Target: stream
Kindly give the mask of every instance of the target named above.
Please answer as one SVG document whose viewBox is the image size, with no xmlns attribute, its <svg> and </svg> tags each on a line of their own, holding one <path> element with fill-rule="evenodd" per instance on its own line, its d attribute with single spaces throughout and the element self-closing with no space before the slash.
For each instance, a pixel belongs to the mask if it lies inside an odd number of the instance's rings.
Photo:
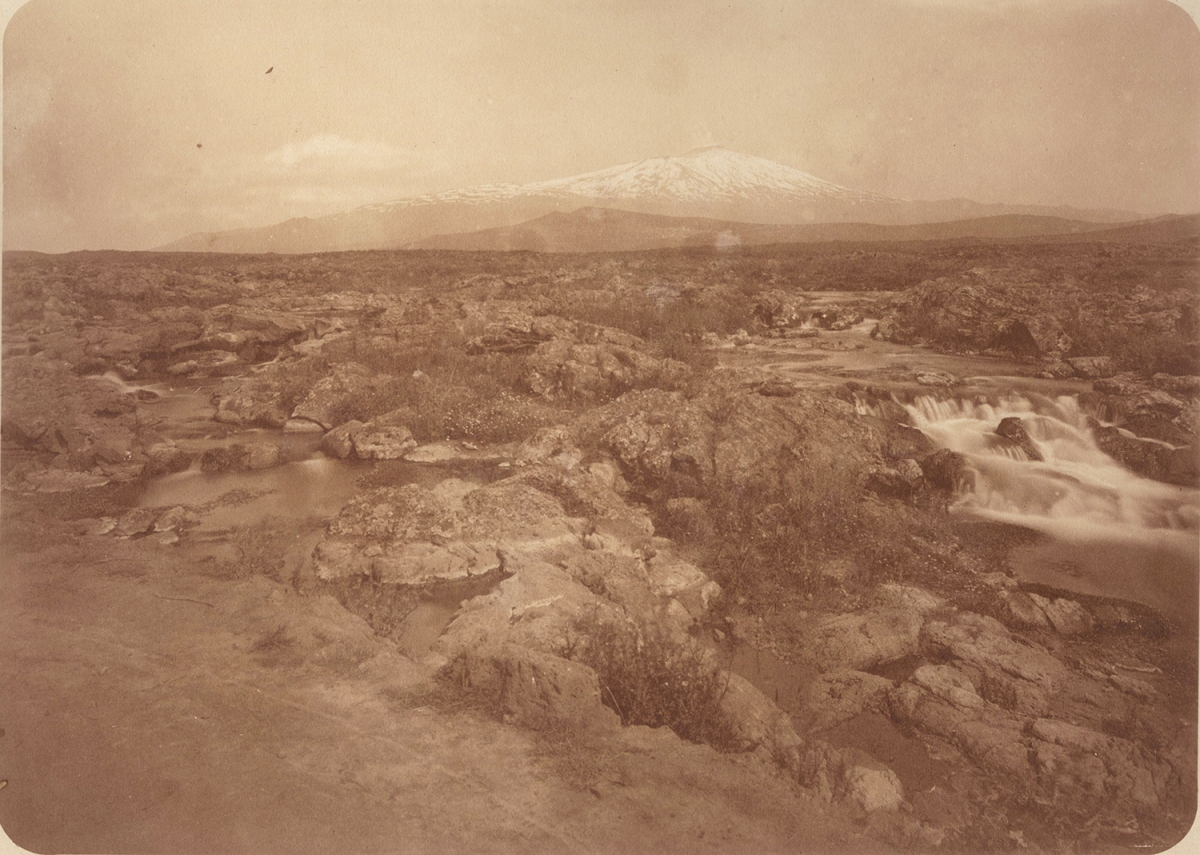
<svg viewBox="0 0 1200 855">
<path fill-rule="evenodd" d="M 1147 480 L 1120 466 L 1097 447 L 1076 395 L 1091 385 L 1074 379 L 1053 381 L 1019 376 L 1023 366 L 995 358 L 950 355 L 871 339 L 869 319 L 847 330 L 802 340 L 757 339 L 751 345 L 721 354 L 728 366 L 757 366 L 803 387 L 833 386 L 852 378 L 891 385 L 916 426 L 937 445 L 963 454 L 976 474 L 974 488 L 958 497 L 953 513 L 1025 527 L 1047 535 L 1040 542 L 1013 550 L 1009 564 L 1020 580 L 1083 593 L 1138 601 L 1164 612 L 1195 633 L 1197 617 L 1197 557 L 1200 553 L 1200 491 Z M 203 472 L 198 467 L 149 481 L 138 504 L 146 506 L 205 506 L 198 531 L 214 542 L 233 530 L 272 518 L 308 522 L 309 529 L 328 521 L 355 492 L 375 463 L 328 459 L 318 450 L 319 436 L 258 429 L 241 429 L 212 422 L 209 397 L 217 381 L 135 386 L 112 374 L 96 378 L 140 395 L 144 408 L 161 420 L 166 433 L 191 452 L 234 443 L 270 442 L 279 445 L 284 464 L 259 471 Z M 958 395 L 895 382 L 903 371 L 943 371 L 965 378 Z M 994 434 L 1000 419 L 1018 416 L 1044 459 L 1035 462 Z M 454 473 L 439 465 L 400 463 L 390 483 L 439 480 Z M 438 621 L 449 622 L 452 604 L 437 603 Z"/>
<path fill-rule="evenodd" d="M 1009 560 L 1020 579 L 1084 593 L 1133 600 L 1160 610 L 1195 632 L 1198 594 L 1196 564 L 1200 549 L 1200 491 L 1146 479 L 1119 465 L 1097 447 L 1076 397 L 1008 394 L 994 404 L 920 396 L 907 408 L 915 425 L 940 446 L 962 453 L 976 473 L 974 489 L 962 495 L 954 509 L 957 513 L 1022 526 L 1048 535 L 1048 541 L 1017 549 Z M 995 426 L 1005 417 L 1018 417 L 1044 460 L 1034 461 L 995 434 Z"/>
</svg>

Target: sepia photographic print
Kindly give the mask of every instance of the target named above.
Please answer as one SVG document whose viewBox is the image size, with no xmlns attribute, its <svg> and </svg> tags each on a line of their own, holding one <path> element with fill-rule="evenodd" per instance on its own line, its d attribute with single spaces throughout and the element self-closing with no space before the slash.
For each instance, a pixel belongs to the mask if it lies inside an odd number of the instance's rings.
<svg viewBox="0 0 1200 855">
<path fill-rule="evenodd" d="M 1197 648 L 1200 582 L 1200 3 L 1182 0 L 34 0 L 7 3 L 3 50 L 3 256 L 0 412 L 0 827 L 12 852 L 334 855 L 891 853 L 1117 855 L 1189 850 L 1197 805 Z"/>
</svg>

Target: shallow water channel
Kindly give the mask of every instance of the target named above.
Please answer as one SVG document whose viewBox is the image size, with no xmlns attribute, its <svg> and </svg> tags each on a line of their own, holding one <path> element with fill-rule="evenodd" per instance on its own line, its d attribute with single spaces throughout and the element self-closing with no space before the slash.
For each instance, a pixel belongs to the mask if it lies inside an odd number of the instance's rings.
<svg viewBox="0 0 1200 855">
<path fill-rule="evenodd" d="M 963 377 L 970 394 L 961 397 L 909 387 L 900 395 L 915 425 L 938 445 L 964 454 L 977 475 L 974 488 L 958 498 L 954 513 L 1027 527 L 1047 535 L 1041 542 L 1014 550 L 1009 561 L 1019 579 L 1082 593 L 1133 600 L 1162 611 L 1194 635 L 1196 627 L 1200 541 L 1200 491 L 1147 480 L 1123 468 L 1097 448 L 1075 394 L 1091 385 L 1077 380 L 1049 381 L 1019 376 L 1022 366 L 993 359 L 947 355 L 870 339 L 869 320 L 849 330 L 801 340 L 764 339 L 721 355 L 726 365 L 756 365 L 800 385 L 827 386 L 855 379 L 886 384 L 896 379 L 898 369 L 948 371 Z M 311 552 L 320 528 L 361 488 L 361 477 L 377 469 L 374 463 L 328 459 L 317 450 L 319 436 L 233 428 L 213 422 L 209 397 L 215 383 L 135 386 L 110 375 L 100 379 L 141 395 L 145 409 L 163 420 L 163 430 L 191 452 L 219 445 L 270 441 L 280 446 L 285 464 L 255 472 L 201 472 L 198 468 L 149 481 L 139 503 L 146 507 L 182 505 L 203 509 L 197 535 L 215 543 L 234 530 L 272 519 L 308 522 L 307 533 L 294 548 Z M 486 480 L 502 475 L 493 463 L 473 463 L 471 472 L 438 464 L 393 463 L 388 483 L 436 482 L 450 476 Z M 734 667 L 772 694 L 793 694 L 807 677 L 788 672 L 788 666 L 741 654 Z M 411 616 L 412 649 L 425 649 L 452 617 L 462 598 L 433 597 Z M 1019 416 L 1044 460 L 1031 461 L 995 436 L 996 424 L 1006 416 Z"/>
</svg>

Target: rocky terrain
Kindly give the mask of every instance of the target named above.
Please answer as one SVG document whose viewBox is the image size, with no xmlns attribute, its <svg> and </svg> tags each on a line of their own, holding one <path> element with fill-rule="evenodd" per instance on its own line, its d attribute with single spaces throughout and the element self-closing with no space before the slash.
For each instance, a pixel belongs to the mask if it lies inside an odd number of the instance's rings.
<svg viewBox="0 0 1200 855">
<path fill-rule="evenodd" d="M 1138 851 L 1170 847 L 1190 828 L 1196 806 L 1197 354 L 1195 241 L 1159 246 L 874 245 L 584 256 L 364 253 L 294 257 L 89 254 L 5 256 L 2 434 L 4 633 L 0 735 L 0 824 L 25 848 L 129 849 L 185 840 L 212 850 L 328 850 L 340 830 L 361 849 L 393 849 L 397 827 L 421 850 L 824 851 Z M 1132 533 L 1120 544 L 1166 592 L 1159 600 L 1112 583 L 1057 525 L 1064 515 Z M 77 758 L 116 789 L 100 798 L 54 770 Z"/>
</svg>

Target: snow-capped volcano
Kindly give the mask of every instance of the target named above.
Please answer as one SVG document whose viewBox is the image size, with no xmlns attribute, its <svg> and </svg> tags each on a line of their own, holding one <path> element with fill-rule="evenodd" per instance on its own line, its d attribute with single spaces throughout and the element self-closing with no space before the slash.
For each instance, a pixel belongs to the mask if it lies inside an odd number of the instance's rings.
<svg viewBox="0 0 1200 855">
<path fill-rule="evenodd" d="M 788 195 L 796 197 L 868 201 L 891 201 L 883 197 L 859 192 L 821 179 L 800 170 L 762 158 L 738 153 L 716 146 L 697 149 L 679 157 L 658 157 L 571 177 L 526 185 L 527 190 L 549 193 L 562 192 L 612 200 L 656 199 L 665 201 L 706 203 L 758 199 L 766 195 Z"/>
<path fill-rule="evenodd" d="M 593 205 L 602 204 L 644 206 L 670 204 L 710 206 L 746 203 L 835 201 L 845 203 L 890 203 L 898 201 L 884 196 L 862 192 L 829 182 L 790 166 L 716 146 L 693 150 L 683 155 L 656 157 L 569 177 L 524 184 L 489 184 L 371 205 L 358 209 L 379 211 L 437 203 L 500 201 L 523 197 L 586 199 Z"/>
<path fill-rule="evenodd" d="M 584 208 L 605 208 L 670 217 L 709 218 L 739 223 L 782 224 L 845 223 L 904 224 L 945 221 L 1001 214 L 1041 214 L 1109 221 L 1122 219 L 1107 213 L 976 204 L 965 200 L 914 202 L 849 189 L 775 161 L 709 146 L 680 156 L 657 157 L 568 177 L 525 184 L 489 184 L 375 204 L 316 219 L 294 219 L 269 227 L 189 236 L 160 249 L 179 251 L 261 252 L 310 252 L 355 249 L 390 249 L 411 246 L 429 237 L 513 226 L 557 212 L 567 213 Z"/>
</svg>

